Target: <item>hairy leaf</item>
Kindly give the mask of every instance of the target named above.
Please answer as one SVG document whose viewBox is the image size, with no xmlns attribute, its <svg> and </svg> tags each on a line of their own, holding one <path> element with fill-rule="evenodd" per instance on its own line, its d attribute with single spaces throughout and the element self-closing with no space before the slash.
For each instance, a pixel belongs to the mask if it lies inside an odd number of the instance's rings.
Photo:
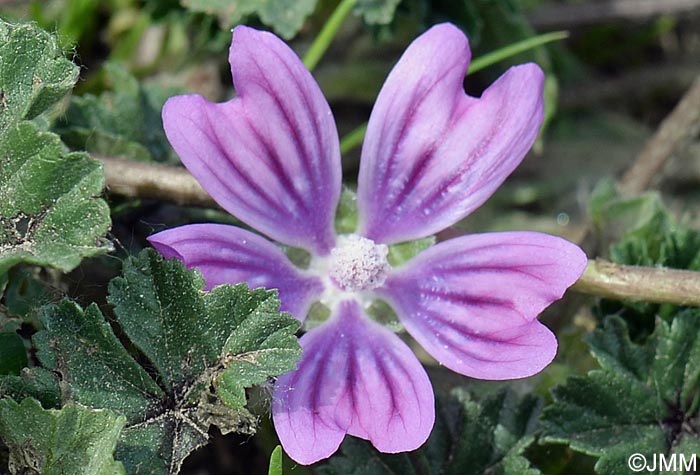
<svg viewBox="0 0 700 475">
<path fill-rule="evenodd" d="M 14 123 L 20 120 L 31 119 L 45 111 L 70 91 L 78 78 L 78 67 L 64 57 L 62 52 L 54 37 L 32 24 L 24 24 L 14 25 L 0 20 L 0 91 L 0 130 L 5 131 Z"/>
<path fill-rule="evenodd" d="M 247 17 L 253 14 L 257 15 L 263 23 L 273 28 L 278 34 L 287 39 L 292 38 L 301 28 L 307 17 L 314 11 L 317 0 L 268 0 L 264 1 L 254 0 L 181 0 L 182 5 L 194 11 L 203 12 L 217 16 L 222 26 L 230 27 L 240 23 Z"/>
<path fill-rule="evenodd" d="M 111 409 L 128 419 L 116 452 L 117 459 L 123 462 L 128 473 L 153 474 L 175 474 L 189 453 L 207 442 L 209 425 L 217 425 L 222 433 L 233 431 L 247 433 L 254 432 L 255 419 L 245 408 L 245 388 L 293 369 L 300 355 L 300 348 L 294 335 L 299 325 L 298 321 L 278 312 L 279 302 L 274 292 L 261 289 L 250 291 L 244 284 L 219 286 L 206 293 L 202 291 L 204 283 L 199 271 L 187 270 L 177 259 L 165 260 L 153 250 L 145 250 L 138 256 L 124 262 L 123 276 L 111 281 L 109 298 L 121 329 L 143 356 L 146 366 L 141 366 L 121 344 L 97 307 L 93 304 L 84 311 L 74 303 L 66 301 L 48 309 L 42 319 L 46 329 L 35 336 L 39 359 L 47 368 L 59 371 L 64 380 L 64 398 L 90 407 Z"/>
<path fill-rule="evenodd" d="M 692 455 L 700 425 L 698 421 L 698 386 L 700 375 L 700 335 L 697 331 L 700 310 L 688 310 L 677 315 L 670 323 L 658 319 L 656 330 L 645 345 L 634 344 L 630 339 L 626 323 L 620 317 L 612 316 L 607 319 L 603 329 L 595 331 L 587 341 L 601 368 L 590 372 L 586 377 L 571 377 L 564 386 L 556 387 L 553 392 L 555 403 L 544 410 L 543 423 L 544 441 L 568 444 L 573 449 L 599 458 L 595 468 L 597 473 L 611 475 L 629 473 L 628 459 L 632 454 L 641 453 L 651 459 L 655 453 Z"/>
<path fill-rule="evenodd" d="M 19 375 L 0 375 L 0 398 L 10 397 L 16 401 L 21 401 L 26 398 L 33 398 L 39 401 L 44 408 L 55 408 L 59 407 L 61 400 L 61 394 L 58 380 L 51 372 L 39 367 L 32 367 L 30 368 L 24 368 Z"/>
<path fill-rule="evenodd" d="M 12 474 L 73 475 L 92 474 L 96 475 L 122 475 L 126 473 L 122 464 L 114 460 L 113 455 L 119 435 L 126 421 L 123 417 L 106 410 L 94 410 L 77 405 L 70 404 L 59 410 L 44 410 L 38 401 L 27 397 L 19 404 L 11 399 L 0 399 L 0 437 L 10 449 L 9 469 Z"/>
<path fill-rule="evenodd" d="M 162 107 L 167 97 L 183 92 L 175 88 L 167 90 L 142 84 L 123 67 L 114 63 L 108 63 L 103 66 L 103 73 L 112 90 L 105 92 L 100 95 L 86 94 L 72 98 L 70 105 L 56 128 L 65 143 L 74 148 L 111 157 L 120 157 L 142 161 L 155 160 L 162 161 L 175 158 L 172 150 L 168 143 L 162 126 L 161 113 Z"/>
<path fill-rule="evenodd" d="M 57 135 L 40 130 L 37 124 L 29 120 L 44 112 L 71 89 L 77 78 L 78 68 L 64 57 L 54 38 L 34 25 L 13 25 L 0 21 L 0 275 L 19 262 L 48 265 L 67 271 L 76 267 L 82 258 L 103 252 L 108 248 L 101 238 L 109 228 L 109 214 L 106 202 L 96 197 L 103 191 L 104 179 L 100 164 L 79 153 L 66 153 Z"/>
<path fill-rule="evenodd" d="M 366 442 L 349 438 L 342 444 L 342 455 L 333 457 L 328 465 L 321 467 L 316 471 L 324 475 L 483 475 L 536 475 L 541 473 L 521 454 L 533 442 L 542 403 L 538 397 L 529 396 L 519 399 L 513 392 L 505 390 L 490 396 L 479 402 L 473 401 L 465 391 L 458 389 L 453 392 L 451 397 L 439 399 L 436 425 L 429 439 L 424 446 L 412 453 L 392 455 L 379 453 Z"/>
<path fill-rule="evenodd" d="M 0 302 L 6 317 L 5 322 L 0 315 L 0 331 L 15 331 L 20 328 L 23 322 L 33 324 L 37 323 L 39 308 L 53 301 L 55 296 L 51 285 L 42 279 L 41 268 L 28 266 L 16 266 L 7 273 L 7 286 Z M 5 328 L 11 321 L 14 328 Z"/>
</svg>

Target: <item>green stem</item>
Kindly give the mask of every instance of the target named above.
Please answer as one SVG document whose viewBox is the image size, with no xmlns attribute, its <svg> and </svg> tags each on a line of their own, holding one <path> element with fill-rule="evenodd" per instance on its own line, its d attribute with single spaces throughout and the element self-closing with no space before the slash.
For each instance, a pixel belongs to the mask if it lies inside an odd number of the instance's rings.
<svg viewBox="0 0 700 475">
<path fill-rule="evenodd" d="M 567 38 L 569 35 L 567 31 L 557 31 L 536 36 L 517 42 L 484 55 L 471 62 L 467 75 L 473 74 L 484 69 L 489 66 L 508 58 L 545 44 Z"/>
<path fill-rule="evenodd" d="M 339 29 L 347 16 L 355 5 L 357 0 L 342 0 L 336 8 L 314 41 L 304 57 L 303 61 L 308 70 L 312 71 L 316 66 L 330 45 Z"/>
<path fill-rule="evenodd" d="M 467 75 L 470 75 L 482 70 L 500 61 L 542 45 L 567 38 L 569 33 L 565 31 L 556 31 L 529 38 L 512 44 L 505 47 L 484 55 L 477 59 L 471 62 Z M 362 143 L 367 127 L 366 122 L 349 133 L 341 139 L 340 145 L 341 153 L 345 153 L 353 149 Z"/>
<path fill-rule="evenodd" d="M 364 123 L 343 137 L 340 143 L 340 149 L 342 155 L 353 149 L 361 144 L 364 138 L 367 128 L 368 124 Z"/>
</svg>

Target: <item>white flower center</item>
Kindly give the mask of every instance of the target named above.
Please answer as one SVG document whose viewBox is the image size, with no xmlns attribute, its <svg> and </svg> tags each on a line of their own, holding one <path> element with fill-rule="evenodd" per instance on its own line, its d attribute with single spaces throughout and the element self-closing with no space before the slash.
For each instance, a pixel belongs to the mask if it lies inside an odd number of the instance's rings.
<svg viewBox="0 0 700 475">
<path fill-rule="evenodd" d="M 343 290 L 352 292 L 375 289 L 384 283 L 391 268 L 387 258 L 389 248 L 383 244 L 377 244 L 372 240 L 353 234 L 338 236 L 336 247 L 331 250 L 329 276 L 336 286 Z"/>
</svg>

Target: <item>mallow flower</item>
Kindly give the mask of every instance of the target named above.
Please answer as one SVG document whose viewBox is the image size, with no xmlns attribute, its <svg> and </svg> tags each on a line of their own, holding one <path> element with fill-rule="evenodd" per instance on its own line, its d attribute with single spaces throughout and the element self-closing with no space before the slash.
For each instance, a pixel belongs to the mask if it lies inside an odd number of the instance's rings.
<svg viewBox="0 0 700 475">
<path fill-rule="evenodd" d="M 358 222 L 356 232 L 338 236 L 333 222 L 341 191 L 341 164 L 338 137 L 332 113 L 316 82 L 293 51 L 273 34 L 242 26 L 235 28 L 229 57 L 237 97 L 225 103 L 212 103 L 197 94 L 170 98 L 162 110 L 166 136 L 190 172 L 224 209 L 268 238 L 234 226 L 215 224 L 192 224 L 154 234 L 149 240 L 165 257 L 176 257 L 202 272 L 208 288 L 224 283 L 247 282 L 249 286 L 278 289 L 282 309 L 303 321 L 315 301 L 329 308 L 329 318 L 301 336 L 302 356 L 297 369 L 277 379 L 273 396 L 273 422 L 285 451 L 298 463 L 309 464 L 334 454 L 347 434 L 369 440 L 379 451 L 392 453 L 416 449 L 427 440 L 435 421 L 434 394 L 427 373 L 402 338 L 366 314 L 368 305 L 379 298 L 393 309 L 406 331 L 443 366 L 473 378 L 499 380 L 525 377 L 538 372 L 554 358 L 557 346 L 555 335 L 537 320 L 538 314 L 580 277 L 587 260 L 580 248 L 558 237 L 532 232 L 507 232 L 467 235 L 440 242 L 393 268 L 387 257 L 389 246 L 430 236 L 458 222 L 482 204 L 518 165 L 534 142 L 543 119 L 543 71 L 533 63 L 511 68 L 478 98 L 466 96 L 462 85 L 471 56 L 466 36 L 454 25 L 438 24 L 410 44 L 386 80 L 373 109 L 362 149 L 356 199 Z M 273 241 L 309 252 L 312 257 L 307 268 L 296 267 Z"/>
</svg>

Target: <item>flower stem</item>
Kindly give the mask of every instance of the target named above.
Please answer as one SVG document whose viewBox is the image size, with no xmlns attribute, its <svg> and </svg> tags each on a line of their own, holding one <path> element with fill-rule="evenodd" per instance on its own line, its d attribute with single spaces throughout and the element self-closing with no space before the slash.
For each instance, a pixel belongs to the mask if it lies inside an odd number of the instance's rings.
<svg viewBox="0 0 700 475">
<path fill-rule="evenodd" d="M 355 5 L 357 0 L 342 0 L 321 30 L 304 57 L 303 61 L 308 70 L 312 71 L 316 66 L 330 45 L 343 22 L 352 9 Z"/>
<path fill-rule="evenodd" d="M 700 306 L 700 272 L 659 267 L 649 267 L 622 265 L 599 259 L 590 260 L 582 277 L 572 286 L 572 290 L 599 297 L 617 300 L 638 301 L 657 303 L 668 303 L 686 306 Z"/>
<path fill-rule="evenodd" d="M 342 155 L 349 151 L 360 145 L 362 142 L 366 133 L 368 124 L 364 123 L 352 131 L 343 137 L 340 142 L 340 149 Z"/>
<path fill-rule="evenodd" d="M 565 31 L 556 31 L 532 37 L 509 45 L 489 53 L 471 62 L 467 75 L 473 74 L 486 68 L 500 61 L 542 45 L 567 38 L 569 33 Z M 342 138 L 340 143 L 341 153 L 345 153 L 353 149 L 362 143 L 367 127 L 367 123 L 364 123 Z"/>
<path fill-rule="evenodd" d="M 536 36 L 520 41 L 514 43 L 486 54 L 472 61 L 469 67 L 467 75 L 473 74 L 484 69 L 489 66 L 508 58 L 545 44 L 565 39 L 570 35 L 567 31 L 557 31 Z"/>
</svg>

